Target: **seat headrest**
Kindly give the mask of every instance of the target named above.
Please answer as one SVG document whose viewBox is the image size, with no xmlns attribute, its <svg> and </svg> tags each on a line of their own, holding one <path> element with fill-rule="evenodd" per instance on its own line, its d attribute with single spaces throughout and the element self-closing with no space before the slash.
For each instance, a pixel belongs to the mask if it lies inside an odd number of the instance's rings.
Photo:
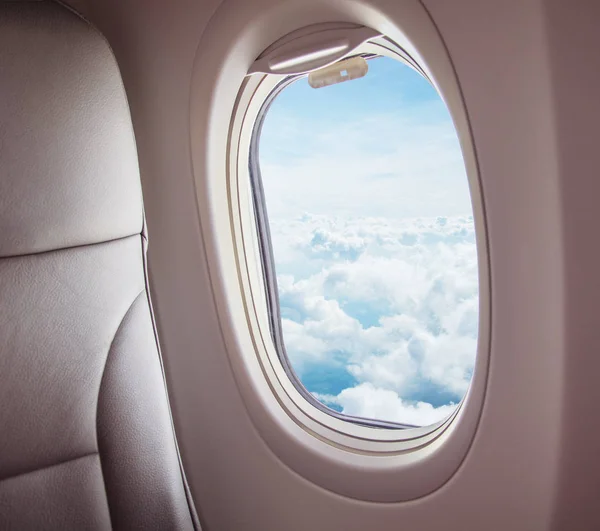
<svg viewBox="0 0 600 531">
<path fill-rule="evenodd" d="M 0 257 L 28 254 L 112 240 L 142 232 L 143 210 L 136 148 L 127 100 L 115 59 L 106 41 L 93 27 L 69 10 L 53 2 L 3 2 L 0 8 Z"/>
</svg>

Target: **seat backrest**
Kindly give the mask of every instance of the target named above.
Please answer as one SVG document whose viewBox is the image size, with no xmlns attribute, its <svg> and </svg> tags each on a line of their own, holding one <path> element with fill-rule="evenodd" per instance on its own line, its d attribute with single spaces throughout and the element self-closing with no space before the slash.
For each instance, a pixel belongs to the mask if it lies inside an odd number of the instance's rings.
<svg viewBox="0 0 600 531">
<path fill-rule="evenodd" d="M 80 17 L 54 2 L 0 2 L 0 529 L 192 529 L 196 526 L 179 461 L 150 304 L 145 269 L 145 245 L 143 207 L 135 142 L 126 96 L 113 54 L 103 37 Z"/>
</svg>

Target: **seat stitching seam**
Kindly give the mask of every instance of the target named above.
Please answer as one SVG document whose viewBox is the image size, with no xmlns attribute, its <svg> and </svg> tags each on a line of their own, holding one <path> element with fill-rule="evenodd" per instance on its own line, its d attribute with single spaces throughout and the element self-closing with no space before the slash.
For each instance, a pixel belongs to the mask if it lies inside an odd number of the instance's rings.
<svg viewBox="0 0 600 531">
<path fill-rule="evenodd" d="M 0 479 L 0 483 L 6 481 L 10 480 L 41 471 L 67 464 L 71 462 L 93 456 L 98 454 L 98 450 L 93 452 L 89 452 L 82 455 L 69 458 L 55 463 L 24 471 L 9 475 Z"/>
<path fill-rule="evenodd" d="M 102 465 L 102 457 L 100 452 L 100 448 L 98 430 L 98 425 L 100 398 L 106 373 L 108 362 L 116 340 L 122 328 L 125 321 L 135 304 L 146 289 L 144 286 L 131 302 L 118 325 L 108 348 L 98 390 L 98 394 L 96 408 L 96 437 L 97 453 L 99 457 L 101 474 L 104 488 L 108 511 L 112 527 L 112 518 L 110 505 L 108 499 L 108 492 L 106 482 L 104 476 L 104 469 Z"/>
<path fill-rule="evenodd" d="M 18 254 L 0 255 L 0 260 L 21 258 L 42 255 L 57 252 L 71 250 L 116 242 L 141 235 L 138 231 L 134 233 L 105 240 L 94 242 L 85 243 L 62 247 L 27 253 Z"/>
<path fill-rule="evenodd" d="M 170 403 L 165 366 L 158 334 L 158 329 L 152 303 L 149 282 L 147 255 L 145 248 L 148 242 L 147 238 L 142 238 L 142 250 L 147 300 L 150 313 L 151 322 L 153 329 L 154 340 L 163 382 L 165 397 L 167 404 L 173 440 L 175 447 L 184 492 L 193 528 L 197 531 L 201 531 L 202 529 L 189 484 L 187 480 L 177 437 L 173 415 Z"/>
</svg>

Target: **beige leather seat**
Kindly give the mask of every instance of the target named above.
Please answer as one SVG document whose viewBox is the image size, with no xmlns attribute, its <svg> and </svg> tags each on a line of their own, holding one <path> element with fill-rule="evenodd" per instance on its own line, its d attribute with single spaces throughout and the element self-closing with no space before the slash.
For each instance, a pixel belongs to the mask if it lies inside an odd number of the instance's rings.
<svg viewBox="0 0 600 531">
<path fill-rule="evenodd" d="M 192 529 L 196 527 L 176 447 L 147 289 L 143 208 L 135 144 L 128 105 L 116 62 L 105 40 L 94 28 L 65 8 L 52 2 L 0 2 L 0 529 L 59 529 Z"/>
</svg>

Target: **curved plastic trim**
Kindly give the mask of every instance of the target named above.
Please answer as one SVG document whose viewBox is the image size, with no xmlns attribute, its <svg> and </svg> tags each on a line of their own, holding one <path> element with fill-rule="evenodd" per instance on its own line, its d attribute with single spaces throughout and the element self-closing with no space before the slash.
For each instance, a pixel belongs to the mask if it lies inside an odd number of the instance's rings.
<svg viewBox="0 0 600 531">
<path fill-rule="evenodd" d="M 276 457 L 308 481 L 338 494 L 366 501 L 395 502 L 418 498 L 437 490 L 455 474 L 466 456 L 476 431 L 484 401 L 488 370 L 490 337 L 489 271 L 485 220 L 475 151 L 459 85 L 442 40 L 423 6 L 416 0 L 398 2 L 333 0 L 322 4 L 258 0 L 250 6 L 242 0 L 225 0 L 213 17 L 204 34 L 196 55 L 191 94 L 191 148 L 201 225 L 220 328 L 233 375 L 254 428 Z M 480 323 L 478 352 L 473 380 L 465 400 L 454 416 L 436 427 L 401 430 L 383 430 L 357 425 L 334 418 L 303 400 L 279 363 L 264 317 L 256 308 L 264 307 L 264 287 L 253 289 L 251 284 L 258 282 L 256 240 L 247 175 L 251 127 L 263 102 L 283 75 L 247 75 L 256 57 L 283 34 L 295 31 L 315 33 L 310 24 L 328 23 L 332 20 L 348 20 L 337 27 L 367 25 L 381 31 L 404 50 L 439 90 L 453 117 L 463 151 L 473 202 L 479 264 L 480 302 Z"/>
<path fill-rule="evenodd" d="M 351 29 L 325 29 L 313 33 L 305 34 L 290 41 L 286 41 L 260 57 L 248 70 L 249 74 L 258 73 L 292 75 L 309 72 L 329 65 L 350 54 L 359 46 L 369 40 L 382 35 L 364 26 Z"/>
</svg>

